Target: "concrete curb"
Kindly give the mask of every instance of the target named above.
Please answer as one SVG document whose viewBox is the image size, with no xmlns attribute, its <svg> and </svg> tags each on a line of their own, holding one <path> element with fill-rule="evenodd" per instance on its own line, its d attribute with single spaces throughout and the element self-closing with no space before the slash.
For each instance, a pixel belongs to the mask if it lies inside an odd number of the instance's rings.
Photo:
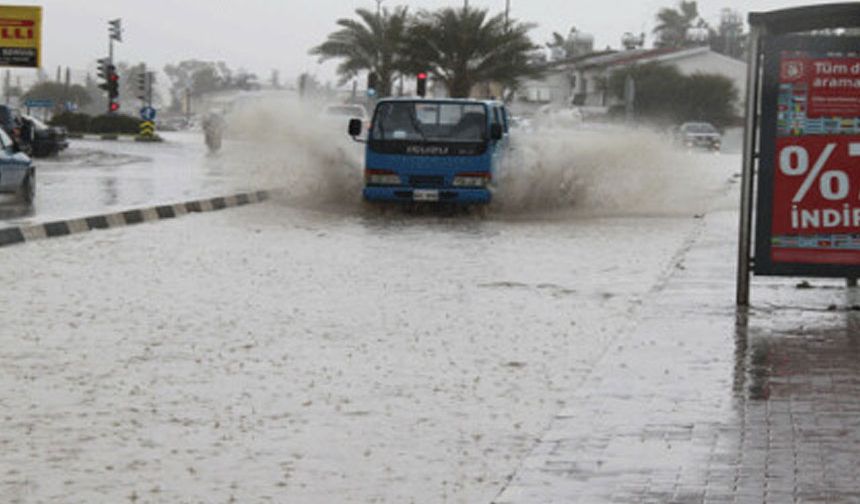
<svg viewBox="0 0 860 504">
<path fill-rule="evenodd" d="M 58 237 L 87 232 L 99 229 L 106 229 L 133 225 L 142 223 L 175 218 L 192 213 L 210 212 L 262 202 L 271 198 L 272 191 L 257 191 L 220 197 L 208 198 L 180 203 L 134 209 L 118 212 L 50 222 L 28 226 L 13 227 L 0 229 L 0 247 L 8 246 L 41 239 Z"/>
</svg>

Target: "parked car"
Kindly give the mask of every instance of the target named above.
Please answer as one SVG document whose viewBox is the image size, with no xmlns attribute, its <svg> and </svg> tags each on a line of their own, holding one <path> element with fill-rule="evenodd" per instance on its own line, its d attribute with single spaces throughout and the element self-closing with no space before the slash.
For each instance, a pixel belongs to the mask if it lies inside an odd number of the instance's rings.
<svg viewBox="0 0 860 504">
<path fill-rule="evenodd" d="M 12 140 L 17 145 L 18 149 L 29 154 L 32 143 L 33 132 L 29 125 L 25 123 L 19 110 L 5 105 L 0 105 L 0 127 Z"/>
<path fill-rule="evenodd" d="M 714 151 L 719 151 L 721 147 L 721 134 L 714 126 L 706 122 L 689 122 L 683 124 L 676 129 L 675 138 L 676 142 L 685 147 L 690 148 L 705 148 Z"/>
<path fill-rule="evenodd" d="M 49 126 L 43 122 L 36 118 L 28 115 L 22 115 L 21 117 L 24 123 L 29 126 L 29 130 L 32 132 L 31 139 L 30 152 L 33 157 L 43 157 L 54 156 L 69 146 L 67 129 L 63 127 L 53 126 Z"/>
<path fill-rule="evenodd" d="M 0 193 L 8 193 L 17 194 L 22 201 L 31 205 L 35 196 L 35 169 L 29 156 L 22 152 L 9 136 L 0 127 Z"/>
</svg>

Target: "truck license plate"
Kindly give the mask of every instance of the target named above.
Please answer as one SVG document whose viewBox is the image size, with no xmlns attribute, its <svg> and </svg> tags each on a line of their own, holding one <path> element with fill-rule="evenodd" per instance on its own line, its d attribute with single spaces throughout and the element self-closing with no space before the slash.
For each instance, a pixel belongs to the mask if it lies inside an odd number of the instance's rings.
<svg viewBox="0 0 860 504">
<path fill-rule="evenodd" d="M 423 190 L 417 189 L 413 191 L 413 201 L 420 202 L 435 202 L 439 201 L 439 190 Z"/>
</svg>

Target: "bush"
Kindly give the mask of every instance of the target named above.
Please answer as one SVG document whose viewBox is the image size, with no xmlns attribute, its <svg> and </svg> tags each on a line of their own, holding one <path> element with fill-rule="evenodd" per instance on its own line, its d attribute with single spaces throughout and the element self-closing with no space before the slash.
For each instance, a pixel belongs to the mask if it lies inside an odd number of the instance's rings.
<svg viewBox="0 0 860 504">
<path fill-rule="evenodd" d="M 674 67 L 653 63 L 650 63 L 618 71 L 611 75 L 609 86 L 610 92 L 619 99 L 623 99 L 625 83 L 628 76 L 633 77 L 636 92 L 634 103 L 635 117 L 640 120 L 646 120 L 666 125 L 683 123 L 690 121 L 704 121 L 709 122 L 720 128 L 732 124 L 735 118 L 735 104 L 738 99 L 738 91 L 730 79 L 716 74 L 697 74 L 686 76 L 682 74 Z"/>
<path fill-rule="evenodd" d="M 140 129 L 140 120 L 132 116 L 124 115 L 102 115 L 93 117 L 87 114 L 65 112 L 54 117 L 49 123 L 54 126 L 61 126 L 65 127 L 72 133 L 118 134 L 138 134 Z"/>
<path fill-rule="evenodd" d="M 138 134 L 140 130 L 140 119 L 131 116 L 118 114 L 116 115 L 102 115 L 92 118 L 90 125 L 90 132 L 102 134 L 112 133 L 117 134 Z"/>
<path fill-rule="evenodd" d="M 92 119 L 90 115 L 81 113 L 64 112 L 53 117 L 48 123 L 52 126 L 58 126 L 65 127 L 70 133 L 87 133 L 90 129 L 90 124 Z"/>
</svg>

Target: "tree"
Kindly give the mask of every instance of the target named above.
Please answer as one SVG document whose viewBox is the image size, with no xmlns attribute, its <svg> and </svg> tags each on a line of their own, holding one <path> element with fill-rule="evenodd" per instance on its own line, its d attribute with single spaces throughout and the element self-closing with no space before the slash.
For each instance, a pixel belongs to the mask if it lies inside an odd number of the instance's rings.
<svg viewBox="0 0 860 504">
<path fill-rule="evenodd" d="M 695 74 L 688 76 L 681 74 L 677 68 L 657 63 L 648 63 L 641 65 L 628 67 L 613 73 L 609 80 L 609 91 L 618 98 L 623 99 L 625 84 L 628 76 L 633 78 L 636 91 L 634 103 L 635 117 L 640 120 L 646 120 L 665 125 L 678 124 L 689 121 L 707 121 L 719 127 L 727 126 L 734 118 L 738 92 L 731 80 L 723 76 L 712 74 Z"/>
<path fill-rule="evenodd" d="M 506 20 L 503 13 L 489 18 L 487 10 L 465 6 L 461 8 L 445 8 L 432 12 L 424 11 L 419 14 L 410 27 L 406 48 L 412 72 L 426 71 L 433 75 L 435 79 L 444 83 L 452 97 L 468 97 L 476 85 L 496 83 L 513 88 L 519 78 L 536 77 L 542 73 L 542 68 L 534 63 L 533 53 L 537 46 L 533 44 L 528 34 L 533 25 Z"/>
<path fill-rule="evenodd" d="M 405 65 L 403 46 L 410 17 L 406 7 L 400 6 L 391 11 L 383 8 L 378 14 L 365 9 L 359 9 L 355 11 L 359 19 L 339 19 L 336 23 L 342 28 L 328 35 L 326 41 L 310 50 L 310 54 L 318 56 L 320 62 L 332 59 L 342 60 L 337 69 L 341 85 L 354 78 L 361 72 L 367 71 L 376 75 L 379 89 L 377 89 L 379 96 L 389 96 L 395 77 L 404 71 Z"/>
<path fill-rule="evenodd" d="M 230 89 L 233 85 L 233 73 L 224 62 L 212 62 L 196 60 L 186 60 L 174 65 L 166 65 L 164 71 L 171 82 L 170 90 L 172 98 L 171 108 L 178 109 L 186 93 L 190 92 L 191 96 L 198 98 L 205 94 Z"/>
<path fill-rule="evenodd" d="M 230 89 L 234 89 L 248 91 L 259 90 L 261 86 L 258 81 L 258 77 L 256 74 L 240 68 L 236 73 L 235 77 L 232 82 L 228 87 Z"/>
<path fill-rule="evenodd" d="M 698 26 L 704 26 L 704 22 L 700 19 L 696 1 L 690 1 L 680 0 L 678 9 L 666 8 L 661 9 L 656 16 L 658 24 L 653 31 L 658 38 L 655 44 L 656 47 L 681 48 L 690 45 L 687 35 L 689 30 L 694 27 L 694 22 L 698 22 Z"/>
<path fill-rule="evenodd" d="M 716 30 L 710 29 L 709 44 L 712 50 L 730 57 L 738 59 L 742 59 L 744 55 L 746 36 L 744 33 L 744 24 L 743 19 L 739 12 L 731 9 L 723 9 L 721 13 L 721 18 L 719 26 Z"/>
<path fill-rule="evenodd" d="M 682 107 L 680 111 L 679 122 L 694 121 L 707 121 L 720 128 L 727 126 L 732 122 L 735 116 L 735 105 L 739 97 L 739 93 L 731 79 L 721 75 L 713 74 L 696 73 L 685 78 L 681 96 L 679 100 Z"/>
</svg>

